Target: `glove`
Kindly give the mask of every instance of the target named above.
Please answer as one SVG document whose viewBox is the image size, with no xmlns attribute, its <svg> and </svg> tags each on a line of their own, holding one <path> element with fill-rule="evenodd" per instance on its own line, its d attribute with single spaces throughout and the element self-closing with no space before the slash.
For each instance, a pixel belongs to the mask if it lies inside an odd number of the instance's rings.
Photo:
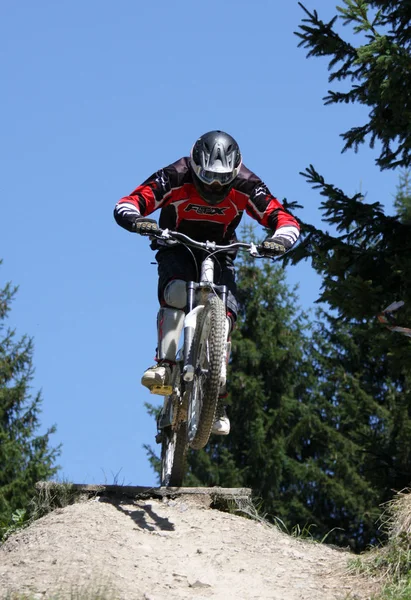
<svg viewBox="0 0 411 600">
<path fill-rule="evenodd" d="M 135 219 L 133 226 L 133 230 L 137 233 L 144 235 L 149 235 L 158 232 L 159 228 L 157 222 L 153 219 L 145 217 L 140 217 Z"/>
<path fill-rule="evenodd" d="M 261 244 L 261 253 L 263 256 L 272 257 L 279 256 L 285 253 L 287 249 L 281 242 L 276 240 L 272 238 L 268 238 Z"/>
</svg>

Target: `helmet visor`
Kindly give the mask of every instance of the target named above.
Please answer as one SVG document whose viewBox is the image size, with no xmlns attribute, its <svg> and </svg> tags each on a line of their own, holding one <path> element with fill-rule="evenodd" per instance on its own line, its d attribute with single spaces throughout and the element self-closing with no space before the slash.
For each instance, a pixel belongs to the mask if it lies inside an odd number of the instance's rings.
<svg viewBox="0 0 411 600">
<path fill-rule="evenodd" d="M 197 175 L 202 182 L 208 185 L 215 183 L 219 183 L 221 185 L 226 185 L 232 182 L 236 176 L 236 172 L 217 172 L 204 169 L 201 168 L 197 170 Z"/>
</svg>

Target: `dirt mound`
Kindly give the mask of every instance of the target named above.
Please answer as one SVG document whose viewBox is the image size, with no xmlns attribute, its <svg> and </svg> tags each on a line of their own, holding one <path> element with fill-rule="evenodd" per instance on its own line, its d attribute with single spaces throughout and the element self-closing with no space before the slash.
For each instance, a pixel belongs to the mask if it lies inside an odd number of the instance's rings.
<svg viewBox="0 0 411 600">
<path fill-rule="evenodd" d="M 2 598 L 12 598 L 11 592 L 30 594 L 30 599 L 51 598 L 55 593 L 59 599 L 72 598 L 138 600 L 230 599 L 315 600 L 355 599 L 364 600 L 370 597 L 370 583 L 346 574 L 348 553 L 322 545 L 295 539 L 266 524 L 202 506 L 192 498 L 112 501 L 102 496 L 57 510 L 33 523 L 30 527 L 9 538 L 0 549 L 0 593 Z"/>
</svg>

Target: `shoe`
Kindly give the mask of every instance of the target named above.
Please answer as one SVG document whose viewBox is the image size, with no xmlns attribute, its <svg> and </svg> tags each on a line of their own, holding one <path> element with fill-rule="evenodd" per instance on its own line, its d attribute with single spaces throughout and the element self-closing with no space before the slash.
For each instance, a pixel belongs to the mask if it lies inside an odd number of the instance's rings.
<svg viewBox="0 0 411 600">
<path fill-rule="evenodd" d="M 172 368 L 170 364 L 165 362 L 160 362 L 146 370 L 143 375 L 141 381 L 142 385 L 148 388 L 151 393 L 161 395 L 169 395 L 172 393 L 171 378 L 171 374 Z"/>
<path fill-rule="evenodd" d="M 211 433 L 217 435 L 228 435 L 230 432 L 230 421 L 226 413 L 225 406 L 219 403 L 217 408 L 216 419 L 214 423 L 212 428 Z"/>
</svg>

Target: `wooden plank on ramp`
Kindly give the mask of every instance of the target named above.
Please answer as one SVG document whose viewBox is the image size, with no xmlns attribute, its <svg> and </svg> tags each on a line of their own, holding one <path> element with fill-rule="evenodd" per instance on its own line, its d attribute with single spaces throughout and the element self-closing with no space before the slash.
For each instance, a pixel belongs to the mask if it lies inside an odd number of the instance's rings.
<svg viewBox="0 0 411 600">
<path fill-rule="evenodd" d="M 126 497 L 135 499 L 164 498 L 169 498 L 174 499 L 180 497 L 204 498 L 205 504 L 214 505 L 222 505 L 234 502 L 238 503 L 251 502 L 252 492 L 250 488 L 197 487 L 156 487 L 134 486 L 108 485 L 82 484 L 71 484 L 51 481 L 47 482 L 37 482 L 36 487 L 39 492 L 48 492 L 57 491 L 61 487 L 69 488 L 73 492 L 81 495 L 96 496 L 101 496 L 117 498 Z"/>
</svg>

